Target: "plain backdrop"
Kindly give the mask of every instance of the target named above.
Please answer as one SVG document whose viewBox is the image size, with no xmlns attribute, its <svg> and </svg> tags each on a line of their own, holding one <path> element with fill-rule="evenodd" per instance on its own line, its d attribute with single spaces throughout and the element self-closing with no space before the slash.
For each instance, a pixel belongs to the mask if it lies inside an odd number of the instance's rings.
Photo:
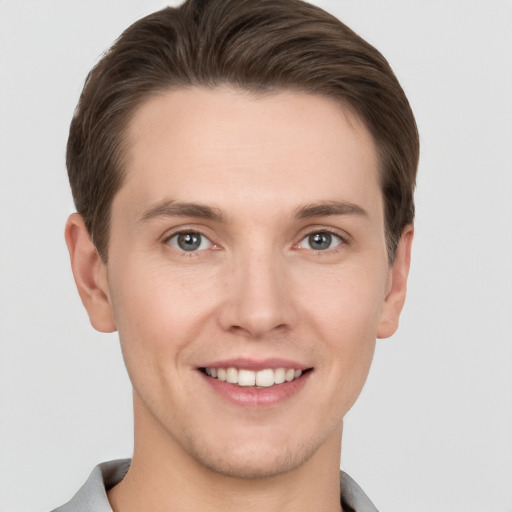
<svg viewBox="0 0 512 512">
<path fill-rule="evenodd" d="M 344 1 L 328 0 L 315 2 L 332 12 L 377 47 L 387 57 L 405 89 L 417 117 L 422 146 L 417 193 L 416 235 L 408 299 L 398 333 L 392 339 L 379 341 L 372 371 L 361 397 L 346 419 L 342 465 L 362 486 L 382 512 L 512 512 L 512 2 L 508 0 L 362 0 Z M 69 123 L 87 72 L 124 28 L 140 17 L 167 4 L 157 0 L 0 0 L 0 512 L 45 512 L 69 499 L 99 461 L 130 456 L 132 440 L 131 394 L 116 335 L 97 334 L 90 325 L 74 287 L 63 237 L 64 220 L 73 210 L 63 159 Z"/>
</svg>

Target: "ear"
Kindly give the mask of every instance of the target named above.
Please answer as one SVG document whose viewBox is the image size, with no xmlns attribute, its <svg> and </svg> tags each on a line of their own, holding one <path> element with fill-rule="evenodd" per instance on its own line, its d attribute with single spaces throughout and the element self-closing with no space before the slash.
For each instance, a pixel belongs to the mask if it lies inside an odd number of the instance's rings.
<svg viewBox="0 0 512 512">
<path fill-rule="evenodd" d="M 72 270 L 77 288 L 82 302 L 88 313 L 92 326 L 100 332 L 114 332 L 116 328 L 109 293 L 107 274 L 107 268 L 91 240 L 83 219 L 78 213 L 74 213 L 68 218 L 65 229 L 65 238 L 70 256 Z"/>
<path fill-rule="evenodd" d="M 398 327 L 400 314 L 402 310 L 405 300 L 407 287 L 407 282 L 410 265 L 412 243 L 414 230 L 412 225 L 408 225 L 403 231 L 398 245 L 395 259 L 390 269 L 387 293 L 382 309 L 377 334 L 377 338 L 385 338 L 389 337 L 395 333 Z"/>
</svg>

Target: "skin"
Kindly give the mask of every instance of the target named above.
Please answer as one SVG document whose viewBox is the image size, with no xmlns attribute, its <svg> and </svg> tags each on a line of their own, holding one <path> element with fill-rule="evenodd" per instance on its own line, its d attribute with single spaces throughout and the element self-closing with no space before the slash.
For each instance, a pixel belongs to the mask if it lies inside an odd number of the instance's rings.
<svg viewBox="0 0 512 512">
<path fill-rule="evenodd" d="M 113 203 L 107 264 L 101 262 L 79 214 L 71 215 L 65 230 L 76 284 L 93 326 L 103 332 L 118 330 L 124 357 L 134 390 L 135 446 L 132 465 L 125 479 L 108 494 L 115 511 L 155 510 L 193 510 L 340 511 L 338 477 L 343 417 L 359 395 L 368 373 L 376 340 L 394 334 L 405 298 L 413 229 L 405 228 L 392 267 L 386 253 L 383 199 L 378 183 L 378 163 L 373 139 L 356 116 L 328 98 L 288 91 L 262 96 L 224 87 L 211 90 L 196 88 L 170 91 L 150 98 L 137 110 L 128 128 L 127 177 Z M 197 368 L 210 362 L 240 357 L 256 360 L 276 357 L 290 359 L 311 368 L 304 386 L 295 395 L 270 407 L 245 408 L 228 401 L 210 388 Z M 179 214 L 161 205 L 170 202 L 203 204 L 221 214 L 223 219 L 199 217 L 190 211 Z M 183 231 L 203 234 L 201 249 L 189 252 L 180 249 L 175 235 Z M 325 251 L 311 245 L 309 234 L 330 232 L 331 244 Z M 297 211 L 318 204 L 329 206 L 298 217 Z M 356 206 L 334 213 L 333 201 Z"/>
</svg>

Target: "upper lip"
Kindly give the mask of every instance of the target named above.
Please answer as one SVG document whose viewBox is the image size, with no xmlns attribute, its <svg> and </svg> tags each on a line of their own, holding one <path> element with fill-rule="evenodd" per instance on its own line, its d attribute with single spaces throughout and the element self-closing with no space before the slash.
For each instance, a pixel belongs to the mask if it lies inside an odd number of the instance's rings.
<svg viewBox="0 0 512 512">
<path fill-rule="evenodd" d="M 298 370 L 305 370 L 312 367 L 296 361 L 280 358 L 253 359 L 251 358 L 236 358 L 232 359 L 227 359 L 210 362 L 200 366 L 200 368 L 226 368 L 233 367 L 239 369 L 243 369 L 257 371 L 267 369 L 272 369 L 283 368 L 288 369 L 292 368 Z"/>
</svg>

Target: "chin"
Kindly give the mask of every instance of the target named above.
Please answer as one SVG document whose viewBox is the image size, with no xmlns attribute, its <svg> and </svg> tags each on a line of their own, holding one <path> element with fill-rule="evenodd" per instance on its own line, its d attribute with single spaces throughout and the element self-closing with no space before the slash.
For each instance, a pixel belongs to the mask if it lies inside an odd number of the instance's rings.
<svg viewBox="0 0 512 512">
<path fill-rule="evenodd" d="M 218 444 L 214 447 L 202 446 L 192 446 L 188 453 L 202 466 L 220 475 L 228 477 L 246 479 L 258 479 L 278 476 L 289 472 L 299 467 L 312 457 L 317 450 L 317 446 L 303 444 L 299 447 L 270 444 L 266 445 L 259 440 L 253 444 L 249 442 L 238 446 L 231 444 L 225 447 Z"/>
</svg>

